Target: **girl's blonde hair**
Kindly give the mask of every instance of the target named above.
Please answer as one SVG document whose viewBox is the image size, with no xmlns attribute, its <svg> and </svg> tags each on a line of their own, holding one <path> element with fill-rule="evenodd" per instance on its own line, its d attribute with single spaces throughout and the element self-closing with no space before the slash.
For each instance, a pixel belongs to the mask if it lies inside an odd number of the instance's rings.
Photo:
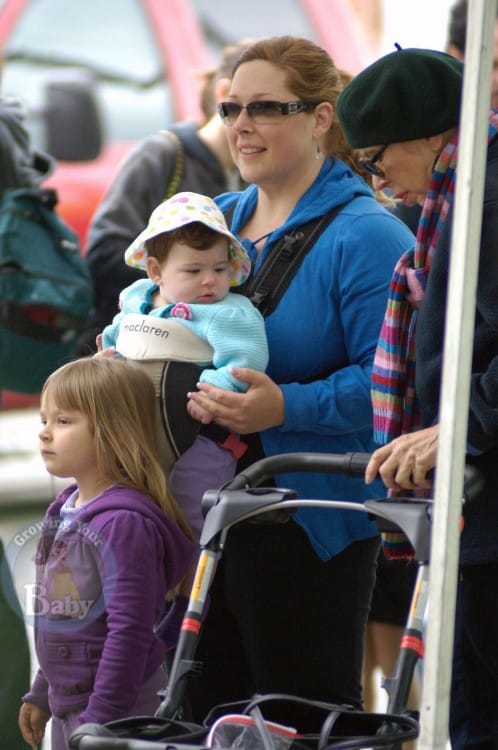
<svg viewBox="0 0 498 750">
<path fill-rule="evenodd" d="M 328 53 L 309 39 L 285 35 L 266 38 L 256 41 L 241 53 L 234 66 L 233 75 L 239 67 L 245 63 L 260 60 L 267 61 L 286 73 L 286 84 L 298 100 L 317 103 L 328 102 L 335 108 L 339 96 L 351 77 L 346 71 L 338 69 Z M 335 116 L 326 137 L 326 150 L 329 155 L 338 157 L 365 179 L 370 186 L 372 185 L 371 177 L 358 161 L 358 153 L 350 147 L 336 117 Z"/>
<path fill-rule="evenodd" d="M 159 461 L 156 419 L 156 400 L 153 383 L 144 371 L 123 360 L 107 357 L 91 357 L 74 360 L 62 366 L 48 377 L 43 387 L 41 396 L 48 396 L 59 408 L 81 412 L 88 418 L 91 431 L 95 441 L 98 472 L 111 484 L 134 488 L 150 496 L 157 505 L 192 539 L 191 531 L 178 505 L 169 492 L 164 474 Z"/>
</svg>

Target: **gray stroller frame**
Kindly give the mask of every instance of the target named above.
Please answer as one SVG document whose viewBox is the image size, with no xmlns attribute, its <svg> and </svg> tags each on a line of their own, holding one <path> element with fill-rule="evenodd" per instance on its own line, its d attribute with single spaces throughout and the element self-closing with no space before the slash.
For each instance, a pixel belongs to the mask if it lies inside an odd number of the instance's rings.
<svg viewBox="0 0 498 750">
<path fill-rule="evenodd" d="M 375 519 L 380 531 L 403 531 L 413 548 L 418 571 L 410 610 L 393 675 L 382 683 L 389 697 L 384 723 L 380 714 L 362 714 L 377 718 L 372 734 L 335 740 L 331 735 L 330 740 L 314 746 L 324 750 L 385 747 L 398 750 L 403 742 L 418 737 L 418 720 L 405 708 L 416 663 L 423 657 L 423 637 L 424 617 L 428 600 L 429 555 L 433 499 L 385 498 L 368 500 L 361 503 L 348 501 L 298 498 L 294 490 L 262 486 L 264 482 L 281 473 L 296 472 L 339 473 L 348 476 L 363 476 L 371 454 L 359 453 L 333 454 L 309 453 L 288 453 L 262 459 L 248 467 L 220 490 L 207 490 L 202 501 L 205 520 L 200 539 L 200 551 L 194 580 L 169 676 L 168 686 L 160 694 L 163 699 L 154 717 L 139 717 L 110 722 L 104 725 L 82 725 L 71 737 L 69 747 L 83 750 L 189 750 L 206 747 L 201 743 L 207 730 L 199 732 L 200 726 L 184 724 L 188 732 L 182 737 L 175 737 L 162 731 L 169 721 L 173 728 L 180 726 L 188 678 L 199 671 L 201 664 L 194 659 L 202 624 L 203 614 L 211 582 L 230 526 L 266 513 L 266 519 L 282 521 L 282 516 L 289 516 L 296 507 L 308 506 L 352 510 L 366 513 Z M 468 500 L 481 479 L 469 466 L 466 470 L 464 501 Z M 261 749 L 273 748 L 262 741 Z"/>
</svg>

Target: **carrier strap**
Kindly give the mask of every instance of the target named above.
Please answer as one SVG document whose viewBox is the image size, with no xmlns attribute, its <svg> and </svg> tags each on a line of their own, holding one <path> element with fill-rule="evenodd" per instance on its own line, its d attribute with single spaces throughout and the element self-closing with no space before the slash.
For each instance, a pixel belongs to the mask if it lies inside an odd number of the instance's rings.
<svg viewBox="0 0 498 750">
<path fill-rule="evenodd" d="M 242 285 L 232 290 L 248 297 L 264 317 L 270 315 L 275 309 L 299 267 L 315 241 L 340 212 L 350 201 L 345 202 L 334 207 L 322 216 L 315 218 L 296 228 L 281 239 L 263 261 L 257 272 L 253 275 Z M 236 203 L 223 213 L 229 227 Z"/>
</svg>

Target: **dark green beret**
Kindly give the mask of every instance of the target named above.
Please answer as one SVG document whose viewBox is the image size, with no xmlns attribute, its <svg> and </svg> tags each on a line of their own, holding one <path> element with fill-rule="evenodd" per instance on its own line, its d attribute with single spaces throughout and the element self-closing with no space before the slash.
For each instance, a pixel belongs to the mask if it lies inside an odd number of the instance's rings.
<svg viewBox="0 0 498 750">
<path fill-rule="evenodd" d="M 463 74 L 463 64 L 455 58 L 445 53 L 426 49 L 402 49 L 382 57 L 355 76 L 340 95 L 336 108 L 337 116 L 351 147 L 360 148 L 406 141 L 432 136 L 458 125 Z"/>
</svg>

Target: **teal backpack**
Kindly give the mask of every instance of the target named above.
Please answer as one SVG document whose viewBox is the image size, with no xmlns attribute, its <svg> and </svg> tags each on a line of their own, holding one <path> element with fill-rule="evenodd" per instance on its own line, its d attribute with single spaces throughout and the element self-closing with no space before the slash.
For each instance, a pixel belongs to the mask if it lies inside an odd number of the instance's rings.
<svg viewBox="0 0 498 750">
<path fill-rule="evenodd" d="M 90 275 L 81 254 L 77 236 L 54 211 L 58 199 L 55 191 L 48 188 L 7 189 L 0 200 L 0 388 L 28 394 L 38 394 L 47 376 L 61 365 L 74 357 L 78 335 L 87 321 L 93 305 L 93 287 Z"/>
</svg>

